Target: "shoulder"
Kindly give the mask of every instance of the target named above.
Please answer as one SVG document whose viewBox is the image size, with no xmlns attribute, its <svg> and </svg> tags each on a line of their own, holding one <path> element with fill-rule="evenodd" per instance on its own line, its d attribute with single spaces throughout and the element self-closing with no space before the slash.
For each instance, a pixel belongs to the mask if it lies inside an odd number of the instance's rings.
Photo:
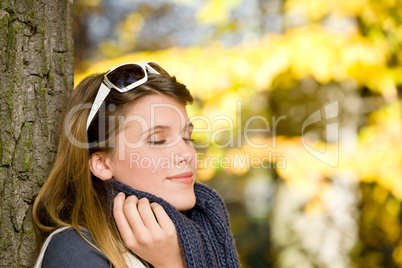
<svg viewBox="0 0 402 268">
<path fill-rule="evenodd" d="M 42 267 L 56 267 L 60 268 L 69 267 L 110 267 L 108 259 L 100 252 L 83 239 L 77 231 L 72 228 L 68 228 L 54 235 L 51 239 L 44 255 Z M 94 243 L 88 231 L 84 230 L 81 230 L 82 234 L 92 243 Z"/>
</svg>

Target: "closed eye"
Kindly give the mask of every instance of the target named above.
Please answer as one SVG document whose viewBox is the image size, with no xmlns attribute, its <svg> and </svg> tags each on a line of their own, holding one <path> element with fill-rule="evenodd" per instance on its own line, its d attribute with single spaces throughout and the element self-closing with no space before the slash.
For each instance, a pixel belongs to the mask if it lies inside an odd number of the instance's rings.
<svg viewBox="0 0 402 268">
<path fill-rule="evenodd" d="M 167 140 L 157 140 L 159 141 L 151 140 L 153 141 L 149 141 L 148 143 L 156 145 L 164 144 L 166 141 Z"/>
</svg>

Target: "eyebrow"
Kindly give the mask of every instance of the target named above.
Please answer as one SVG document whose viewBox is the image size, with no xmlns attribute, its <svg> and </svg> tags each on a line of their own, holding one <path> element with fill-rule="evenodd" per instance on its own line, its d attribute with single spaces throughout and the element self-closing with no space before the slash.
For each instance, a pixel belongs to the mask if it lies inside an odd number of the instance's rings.
<svg viewBox="0 0 402 268">
<path fill-rule="evenodd" d="M 170 126 L 162 125 L 158 125 L 153 127 L 152 127 L 142 133 L 142 135 L 146 133 L 160 129 L 163 130 L 169 130 L 170 128 Z M 184 127 L 183 129 L 194 128 L 194 126 L 192 122 L 188 122 Z"/>
</svg>

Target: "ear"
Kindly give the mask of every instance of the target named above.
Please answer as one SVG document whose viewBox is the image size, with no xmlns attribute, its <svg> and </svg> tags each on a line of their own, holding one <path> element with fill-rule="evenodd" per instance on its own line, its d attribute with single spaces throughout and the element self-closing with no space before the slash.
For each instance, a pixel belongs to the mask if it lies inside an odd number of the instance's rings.
<svg viewBox="0 0 402 268">
<path fill-rule="evenodd" d="M 112 170 L 110 166 L 110 160 L 109 156 L 105 153 L 101 152 L 95 152 L 97 153 L 93 153 L 90 157 L 89 163 L 89 167 L 92 173 L 97 177 L 102 180 L 107 180 L 112 178 L 113 174 Z"/>
</svg>

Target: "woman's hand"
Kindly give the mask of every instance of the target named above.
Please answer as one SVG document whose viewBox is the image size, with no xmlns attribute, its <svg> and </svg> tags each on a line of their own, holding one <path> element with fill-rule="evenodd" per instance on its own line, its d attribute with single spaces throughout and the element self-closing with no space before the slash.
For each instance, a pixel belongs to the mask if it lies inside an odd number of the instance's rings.
<svg viewBox="0 0 402 268">
<path fill-rule="evenodd" d="M 124 193 L 119 193 L 114 200 L 114 205 L 113 214 L 118 228 L 125 245 L 136 254 L 151 264 L 156 268 L 173 267 L 185 267 L 184 260 L 179 243 L 175 227 L 173 223 L 163 208 L 163 207 L 156 203 L 150 204 L 148 199 L 144 198 L 138 200 L 137 196 L 130 196 L 126 199 Z"/>
</svg>

